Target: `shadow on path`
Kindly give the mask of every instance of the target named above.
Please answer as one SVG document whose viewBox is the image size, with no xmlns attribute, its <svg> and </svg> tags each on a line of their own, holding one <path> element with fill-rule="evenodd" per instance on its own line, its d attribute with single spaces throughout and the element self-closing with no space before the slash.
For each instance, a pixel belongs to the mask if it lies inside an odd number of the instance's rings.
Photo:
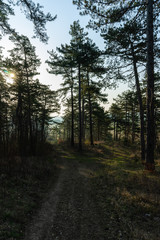
<svg viewBox="0 0 160 240">
<path fill-rule="evenodd" d="M 106 239 L 104 231 L 102 227 L 103 226 L 101 218 L 100 213 L 98 213 L 96 204 L 92 198 L 93 194 L 93 190 L 90 186 L 90 181 L 93 176 L 93 171 L 84 164 L 76 160 L 71 160 L 60 160 L 58 166 L 61 170 L 57 181 L 49 193 L 42 206 L 40 210 L 28 227 L 25 234 L 25 240 L 92 240 L 101 240 Z"/>
</svg>

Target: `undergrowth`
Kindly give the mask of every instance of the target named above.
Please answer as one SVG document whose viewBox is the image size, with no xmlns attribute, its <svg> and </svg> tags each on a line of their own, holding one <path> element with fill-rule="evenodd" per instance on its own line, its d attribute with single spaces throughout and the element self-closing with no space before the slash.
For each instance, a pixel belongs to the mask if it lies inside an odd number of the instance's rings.
<svg viewBox="0 0 160 240">
<path fill-rule="evenodd" d="M 23 238 L 25 226 L 29 222 L 33 215 L 38 209 L 40 206 L 41 202 L 49 188 L 51 183 L 56 175 L 56 169 L 55 165 L 56 157 L 56 153 L 52 152 L 52 154 L 45 157 L 29 157 L 21 159 L 20 157 L 16 157 L 9 160 L 3 159 L 1 160 L 0 173 L 0 224 L 0 240 L 20 240 Z"/>
<path fill-rule="evenodd" d="M 138 147 L 127 146 L 114 142 L 98 144 L 92 147 L 88 145 L 84 146 L 83 152 L 70 148 L 62 143 L 52 155 L 44 158 L 29 158 L 23 159 L 23 163 L 17 159 L 8 169 L 1 167 L 0 178 L 0 182 L 1 186 L 0 191 L 0 240 L 18 240 L 23 239 L 24 229 L 26 224 L 40 206 L 41 202 L 49 188 L 51 181 L 53 184 L 53 177 L 56 176 L 55 159 L 62 158 L 67 161 L 76 161 L 92 166 L 93 171 L 90 175 L 91 190 L 92 197 L 97 204 L 97 208 L 100 210 L 106 235 L 106 240 L 159 240 L 160 232 L 159 224 L 160 220 L 160 162 L 156 160 L 156 173 L 150 173 L 146 172 L 140 160 Z"/>
<path fill-rule="evenodd" d="M 156 162 L 156 173 L 150 173 L 146 172 L 138 157 L 138 152 L 136 152 L 135 148 L 123 146 L 116 143 L 111 144 L 102 144 L 97 151 L 101 151 L 102 155 L 97 159 L 101 166 L 96 172 L 94 178 L 92 178 L 92 184 L 96 194 L 92 197 L 96 198 L 97 203 L 102 212 L 104 220 L 104 226 L 106 233 L 106 239 L 127 240 L 127 239 L 134 240 L 160 240 L 160 230 L 159 226 L 160 218 L 160 173 L 159 161 Z"/>
</svg>

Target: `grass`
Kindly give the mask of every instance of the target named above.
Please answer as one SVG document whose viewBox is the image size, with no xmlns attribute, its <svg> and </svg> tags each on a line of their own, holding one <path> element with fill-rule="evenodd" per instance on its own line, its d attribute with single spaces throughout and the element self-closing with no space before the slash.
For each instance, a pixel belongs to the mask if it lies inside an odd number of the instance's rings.
<svg viewBox="0 0 160 240">
<path fill-rule="evenodd" d="M 6 170 L 1 167 L 0 180 L 0 228 L 0 240 L 8 240 L 6 239 L 18 240 L 23 239 L 24 231 L 26 225 L 30 220 L 35 212 L 37 211 L 40 206 L 41 202 L 49 188 L 52 181 L 56 173 L 55 166 L 55 160 L 54 156 L 49 156 L 45 158 L 37 157 L 39 158 L 31 158 L 25 159 L 25 164 L 13 162 L 11 169 Z"/>
<path fill-rule="evenodd" d="M 115 143 L 111 145 L 104 144 L 101 148 L 103 156 L 98 159 L 101 166 L 97 171 L 94 178 L 92 180 L 93 187 L 97 193 L 95 197 L 98 205 L 102 212 L 104 220 L 104 226 L 106 230 L 107 239 L 120 239 L 127 240 L 125 239 L 146 240 L 159 240 L 160 232 L 159 226 L 160 216 L 160 185 L 159 162 L 157 162 L 157 173 L 148 173 L 144 171 L 144 167 L 139 160 L 137 162 L 137 155 L 134 148 L 121 146 Z"/>
<path fill-rule="evenodd" d="M 139 159 L 139 153 L 136 147 L 127 147 L 114 142 L 107 144 L 97 145 L 93 147 L 85 146 L 83 154 L 64 145 L 57 148 L 58 153 L 56 153 L 50 157 L 44 158 L 27 159 L 26 165 L 22 170 L 12 165 L 12 171 L 6 172 L 1 169 L 0 178 L 0 231 L 0 240 L 9 240 L 7 239 L 18 240 L 23 239 L 24 228 L 27 223 L 32 217 L 34 212 L 37 211 L 51 183 L 53 183 L 53 176 L 56 177 L 55 164 L 55 159 L 60 157 L 69 161 L 77 160 L 81 163 L 87 164 L 88 168 L 91 165 L 93 170 L 90 179 L 92 190 L 90 193 L 95 200 L 102 217 L 107 240 L 111 239 L 115 240 L 160 240 L 160 231 L 159 227 L 160 217 L 160 161 L 155 162 L 157 171 L 153 173 L 144 172 L 144 168 Z"/>
<path fill-rule="evenodd" d="M 106 236 L 106 239 L 119 240 L 160 240 L 160 231 L 159 227 L 160 217 L 160 165 L 159 161 L 156 162 L 156 172 L 152 173 L 146 172 L 140 160 L 139 151 L 136 146 L 125 146 L 115 142 L 111 142 L 110 144 L 103 144 L 92 147 L 85 147 L 83 153 L 73 150 L 64 149 L 62 155 L 66 160 L 71 161 L 78 160 L 79 162 L 87 164 L 87 166 L 95 166 L 90 179 L 92 188 L 91 195 L 97 204 L 97 208 L 101 212 Z"/>
</svg>

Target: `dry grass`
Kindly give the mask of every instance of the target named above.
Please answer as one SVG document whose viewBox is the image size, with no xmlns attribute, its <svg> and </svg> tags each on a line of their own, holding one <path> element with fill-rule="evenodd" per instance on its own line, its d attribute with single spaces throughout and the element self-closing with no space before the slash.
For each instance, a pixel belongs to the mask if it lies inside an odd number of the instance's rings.
<svg viewBox="0 0 160 240">
<path fill-rule="evenodd" d="M 160 218 L 160 183 L 159 162 L 156 162 L 157 171 L 154 173 L 149 173 L 144 171 L 144 167 L 138 159 L 138 151 L 134 148 L 121 146 L 116 143 L 108 145 L 103 145 L 102 148 L 104 156 L 99 158 L 99 162 L 101 163 L 101 167 L 93 180 L 93 186 L 97 192 L 97 202 L 101 209 L 104 218 L 106 231 L 107 239 L 114 239 L 118 240 L 120 239 L 127 240 L 125 239 L 144 240 L 160 240 L 160 230 L 159 226 Z M 110 154 L 106 154 L 109 150 Z"/>
<path fill-rule="evenodd" d="M 40 158 L 25 159 L 25 164 L 19 164 L 12 166 L 8 172 L 1 169 L 0 178 L 0 210 L 1 214 L 0 219 L 0 240 L 5 240 L 10 239 L 15 240 L 19 240 L 23 238 L 23 230 L 26 223 L 36 209 L 37 209 L 49 186 L 47 182 L 52 179 L 51 175 L 55 176 L 55 162 L 52 160 L 59 156 L 70 161 L 77 160 L 93 166 L 95 171 L 89 173 L 90 177 L 91 185 L 93 187 L 92 196 L 97 203 L 97 208 L 100 209 L 106 233 L 106 240 L 160 240 L 160 234 L 160 161 L 156 160 L 156 173 L 149 173 L 144 171 L 144 167 L 139 159 L 139 149 L 135 147 L 128 147 L 112 142 L 108 144 L 101 143 L 93 147 L 85 146 L 82 154 L 63 145 L 58 149 L 59 153 L 49 158 L 40 159 Z M 82 174 L 88 176 L 88 172 L 82 172 Z"/>
<path fill-rule="evenodd" d="M 0 240 L 8 240 L 6 239 L 15 240 L 22 240 L 25 226 L 28 221 L 29 221 L 33 214 L 37 210 L 51 183 L 56 173 L 55 162 L 55 158 L 53 155 L 46 157 L 32 157 L 28 158 L 20 159 L 20 157 L 15 157 L 9 160 L 1 160 L 0 177 L 0 227 Z"/>
</svg>

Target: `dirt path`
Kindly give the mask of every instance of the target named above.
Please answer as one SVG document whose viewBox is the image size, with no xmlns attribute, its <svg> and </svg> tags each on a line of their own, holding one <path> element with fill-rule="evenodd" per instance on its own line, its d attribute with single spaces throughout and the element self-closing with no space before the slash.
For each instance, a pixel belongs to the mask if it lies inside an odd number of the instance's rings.
<svg viewBox="0 0 160 240">
<path fill-rule="evenodd" d="M 93 174 L 93 168 L 92 170 L 85 164 L 80 163 L 77 161 L 68 160 L 64 161 L 61 160 L 59 165 L 60 171 L 59 177 L 56 184 L 53 187 L 48 195 L 39 212 L 34 218 L 27 230 L 26 229 L 25 240 L 95 240 L 103 240 L 107 239 L 102 228 L 102 220 L 93 197 L 94 192 L 90 185 L 90 181 Z"/>
</svg>

